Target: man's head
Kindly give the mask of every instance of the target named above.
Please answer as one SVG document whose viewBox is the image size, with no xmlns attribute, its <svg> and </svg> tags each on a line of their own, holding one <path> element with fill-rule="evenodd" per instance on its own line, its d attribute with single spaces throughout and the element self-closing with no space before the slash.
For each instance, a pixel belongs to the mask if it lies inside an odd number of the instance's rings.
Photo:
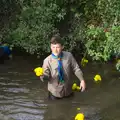
<svg viewBox="0 0 120 120">
<path fill-rule="evenodd" d="M 59 35 L 54 35 L 51 39 L 50 44 L 51 42 L 51 50 L 54 55 L 58 56 L 61 52 L 63 49 L 64 48 L 63 45 L 61 38 Z"/>
</svg>

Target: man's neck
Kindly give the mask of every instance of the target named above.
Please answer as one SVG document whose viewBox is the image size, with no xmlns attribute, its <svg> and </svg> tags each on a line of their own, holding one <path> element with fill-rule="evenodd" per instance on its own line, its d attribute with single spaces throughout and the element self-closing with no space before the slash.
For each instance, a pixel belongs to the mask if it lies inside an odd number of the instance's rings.
<svg viewBox="0 0 120 120">
<path fill-rule="evenodd" d="M 56 54 L 52 53 L 52 56 L 56 58 L 62 58 L 62 52 L 58 55 L 54 55 Z"/>
</svg>

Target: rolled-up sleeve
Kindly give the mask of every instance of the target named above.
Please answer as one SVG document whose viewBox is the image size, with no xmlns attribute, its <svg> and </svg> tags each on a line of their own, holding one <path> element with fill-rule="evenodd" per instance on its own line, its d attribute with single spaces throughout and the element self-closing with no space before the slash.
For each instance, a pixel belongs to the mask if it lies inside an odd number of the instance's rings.
<svg viewBox="0 0 120 120">
<path fill-rule="evenodd" d="M 47 79 L 48 81 L 50 76 L 50 71 L 48 61 L 48 59 L 45 59 L 43 62 L 43 66 L 42 67 L 44 71 L 44 74 L 41 76 L 40 77 L 41 80 L 43 81 Z"/>
<path fill-rule="evenodd" d="M 84 80 L 83 73 L 79 66 L 77 62 L 73 56 L 74 55 L 70 54 L 71 63 L 72 69 L 74 73 L 78 78 L 80 81 L 83 80 Z"/>
</svg>

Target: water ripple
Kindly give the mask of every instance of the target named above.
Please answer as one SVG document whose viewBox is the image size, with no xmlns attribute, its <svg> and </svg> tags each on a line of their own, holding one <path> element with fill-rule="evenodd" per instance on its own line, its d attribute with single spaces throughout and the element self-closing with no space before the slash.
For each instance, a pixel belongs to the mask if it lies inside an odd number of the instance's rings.
<svg viewBox="0 0 120 120">
<path fill-rule="evenodd" d="M 17 93 L 23 92 L 21 93 L 29 93 L 29 89 L 25 88 L 7 88 L 3 89 L 4 92 L 8 92 Z"/>
</svg>

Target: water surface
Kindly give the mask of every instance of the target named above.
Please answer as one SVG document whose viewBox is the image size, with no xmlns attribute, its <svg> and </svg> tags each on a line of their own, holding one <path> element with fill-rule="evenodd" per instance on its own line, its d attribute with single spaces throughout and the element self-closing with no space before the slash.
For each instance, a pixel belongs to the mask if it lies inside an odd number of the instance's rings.
<svg viewBox="0 0 120 120">
<path fill-rule="evenodd" d="M 33 72 L 33 69 L 41 65 L 42 61 L 29 57 L 15 56 L 12 60 L 4 62 L 6 63 L 4 64 L 0 64 L 0 120 L 74 120 L 75 115 L 79 112 L 83 112 L 85 116 L 86 120 L 120 120 L 120 92 L 119 94 L 120 88 L 120 74 L 115 68 L 115 64 L 113 63 L 102 64 L 100 63 L 90 63 L 84 68 L 80 68 L 83 70 L 85 79 L 86 79 L 87 84 L 87 88 L 85 92 L 81 93 L 76 91 L 74 97 L 68 98 L 70 99 L 65 99 L 54 101 L 48 101 L 47 98 L 47 82 L 41 82 L 38 77 L 37 78 Z M 96 84 L 93 80 L 94 75 L 98 73 L 102 76 L 102 82 L 98 84 Z M 77 110 L 77 108 L 80 108 L 80 111 Z"/>
</svg>

